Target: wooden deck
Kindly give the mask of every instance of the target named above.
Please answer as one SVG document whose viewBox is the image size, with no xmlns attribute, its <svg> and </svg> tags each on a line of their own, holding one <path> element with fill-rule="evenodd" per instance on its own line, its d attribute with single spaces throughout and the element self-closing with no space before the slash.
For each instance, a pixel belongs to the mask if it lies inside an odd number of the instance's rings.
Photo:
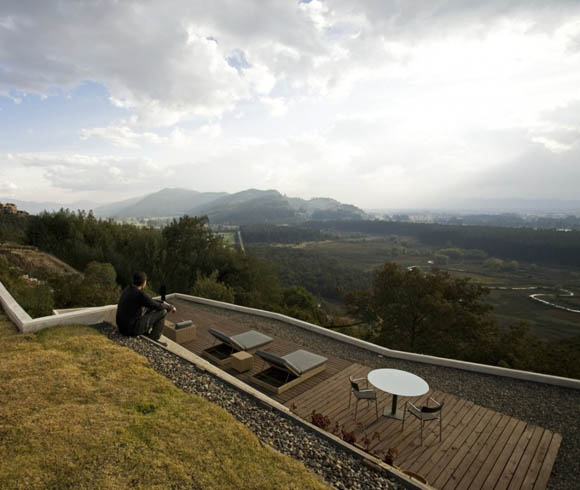
<svg viewBox="0 0 580 490">
<path fill-rule="evenodd" d="M 382 409 L 391 406 L 391 394 L 378 392 L 379 419 L 377 421 L 374 404 L 361 401 L 356 422 L 354 415 L 354 398 L 349 408 L 349 375 L 365 378 L 371 368 L 324 354 L 329 359 L 326 371 L 279 395 L 269 395 L 274 399 L 284 404 L 300 417 L 309 420 L 313 410 L 329 417 L 331 431 L 336 424 L 355 433 L 359 445 L 368 447 L 369 452 L 381 458 L 390 447 L 398 448 L 395 465 L 422 475 L 435 488 L 447 490 L 479 489 L 500 490 L 545 490 L 561 441 L 560 435 L 477 405 L 471 402 L 433 388 L 425 395 L 413 398 L 399 397 L 399 408 L 408 400 L 420 405 L 430 396 L 445 404 L 443 411 L 443 437 L 440 443 L 438 422 L 425 423 L 423 446 L 420 442 L 420 422 L 407 413 L 404 432 L 400 421 L 382 416 Z M 207 332 L 207 328 L 215 328 L 231 335 L 248 330 L 223 316 L 198 309 L 191 303 L 179 302 L 175 321 L 190 319 L 197 325 L 197 339 L 183 346 L 198 354 L 214 343 L 214 338 Z M 276 338 L 268 348 L 271 353 L 283 355 L 303 347 L 288 341 Z M 227 370 L 252 386 L 250 376 L 264 369 L 263 363 L 257 359 L 251 372 L 241 374 Z"/>
</svg>

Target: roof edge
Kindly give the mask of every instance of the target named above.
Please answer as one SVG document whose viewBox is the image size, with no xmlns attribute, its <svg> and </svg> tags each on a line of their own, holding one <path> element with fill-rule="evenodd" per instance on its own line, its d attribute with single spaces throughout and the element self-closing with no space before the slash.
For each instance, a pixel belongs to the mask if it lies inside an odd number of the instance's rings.
<svg viewBox="0 0 580 490">
<path fill-rule="evenodd" d="M 382 356 L 418 362 L 496 376 L 513 378 L 521 380 L 553 385 L 567 388 L 580 390 L 580 380 L 526 371 L 512 369 L 458 360 L 394 350 L 365 341 L 278 313 L 202 298 L 180 293 L 172 293 L 167 298 L 174 298 L 254 315 L 281 321 L 294 326 L 373 352 Z"/>
</svg>

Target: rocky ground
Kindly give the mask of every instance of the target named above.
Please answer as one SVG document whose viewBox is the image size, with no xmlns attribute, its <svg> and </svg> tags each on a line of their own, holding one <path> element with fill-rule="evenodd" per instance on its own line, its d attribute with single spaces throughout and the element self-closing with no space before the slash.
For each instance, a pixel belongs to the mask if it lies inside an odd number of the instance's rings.
<svg viewBox="0 0 580 490">
<path fill-rule="evenodd" d="M 375 368 L 386 367 L 410 371 L 427 380 L 432 387 L 472 401 L 477 404 L 528 422 L 561 434 L 563 439 L 548 485 L 548 490 L 566 490 L 579 489 L 580 461 L 580 390 L 562 388 L 556 386 L 476 373 L 450 368 L 403 360 L 382 357 L 375 353 L 275 320 L 204 305 L 196 304 L 194 307 L 235 319 L 238 324 L 258 330 L 273 337 L 288 340 L 321 354 L 326 353 Z"/>
<path fill-rule="evenodd" d="M 224 408 L 238 420 L 250 428 L 262 442 L 291 457 L 301 461 L 309 468 L 322 476 L 326 482 L 338 489 L 390 489 L 395 490 L 404 488 L 383 472 L 375 471 L 363 465 L 361 460 L 311 431 L 287 418 L 271 408 L 264 406 L 248 395 L 237 390 L 221 380 L 142 338 L 132 338 L 119 335 L 117 329 L 107 323 L 96 327 L 116 343 L 131 348 L 148 359 L 152 368 L 169 379 L 184 391 L 198 395 Z"/>
</svg>

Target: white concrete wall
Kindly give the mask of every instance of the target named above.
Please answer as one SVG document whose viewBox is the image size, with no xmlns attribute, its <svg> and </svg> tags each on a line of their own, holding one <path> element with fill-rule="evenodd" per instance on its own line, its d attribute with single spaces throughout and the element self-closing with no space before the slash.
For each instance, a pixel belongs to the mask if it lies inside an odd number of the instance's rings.
<svg viewBox="0 0 580 490">
<path fill-rule="evenodd" d="M 364 349 L 378 354 L 387 357 L 442 366 L 491 375 L 500 376 L 548 384 L 576 389 L 580 389 L 580 380 L 511 369 L 457 360 L 393 350 L 315 325 L 277 313 L 245 307 L 178 293 L 167 296 L 179 299 L 255 315 L 280 321 Z"/>
<path fill-rule="evenodd" d="M 334 331 L 277 313 L 207 299 L 179 293 L 167 295 L 167 299 L 174 298 L 272 319 L 280 321 L 366 350 L 387 357 L 465 370 L 480 373 L 537 382 L 576 389 L 580 389 L 580 380 L 511 369 L 425 355 L 393 350 L 380 346 Z M 21 332 L 35 332 L 43 329 L 61 325 L 80 324 L 87 325 L 107 321 L 115 325 L 116 305 L 87 308 L 41 318 L 33 319 L 21 308 L 0 281 L 0 303 L 5 312 Z"/>
<path fill-rule="evenodd" d="M 25 333 L 38 331 L 43 329 L 61 325 L 79 324 L 86 325 L 97 323 L 105 321 L 115 324 L 116 305 L 111 305 L 100 307 L 95 307 L 80 309 L 61 314 L 33 319 L 24 311 L 0 281 L 0 304 L 7 315 L 20 331 Z"/>
</svg>

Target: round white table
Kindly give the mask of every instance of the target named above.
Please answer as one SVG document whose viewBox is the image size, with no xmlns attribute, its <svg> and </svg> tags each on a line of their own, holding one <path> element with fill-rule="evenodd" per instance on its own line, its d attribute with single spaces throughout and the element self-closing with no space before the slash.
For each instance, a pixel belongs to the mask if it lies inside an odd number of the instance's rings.
<svg viewBox="0 0 580 490">
<path fill-rule="evenodd" d="M 428 392 L 429 388 L 428 384 L 421 378 L 411 373 L 395 369 L 377 369 L 369 372 L 367 378 L 370 384 L 382 391 L 393 394 L 391 410 L 389 412 L 387 407 L 385 407 L 383 415 L 397 419 L 402 421 L 404 410 L 397 410 L 397 406 L 398 396 L 419 396 Z"/>
</svg>

